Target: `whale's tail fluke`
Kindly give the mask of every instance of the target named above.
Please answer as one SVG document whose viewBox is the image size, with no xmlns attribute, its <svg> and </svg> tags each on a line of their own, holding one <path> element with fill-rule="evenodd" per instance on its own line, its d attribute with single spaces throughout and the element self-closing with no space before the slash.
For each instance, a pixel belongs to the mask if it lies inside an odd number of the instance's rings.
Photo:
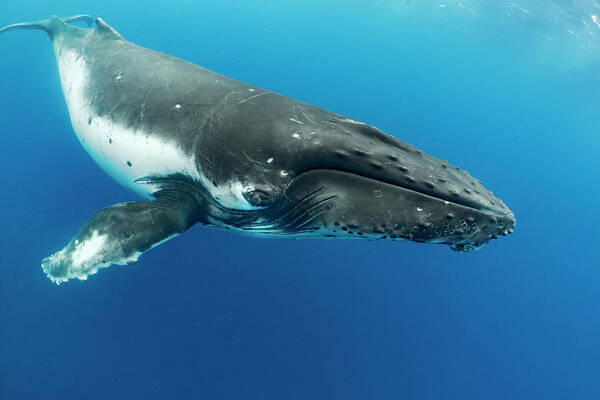
<svg viewBox="0 0 600 400">
<path fill-rule="evenodd" d="M 94 22 L 94 18 L 88 15 L 77 15 L 73 16 L 61 18 L 54 16 L 44 20 L 38 21 L 13 24 L 0 29 L 0 34 L 12 30 L 27 29 L 42 30 L 52 37 L 60 27 L 64 26 L 66 23 L 79 22 L 83 22 L 91 26 Z"/>
</svg>

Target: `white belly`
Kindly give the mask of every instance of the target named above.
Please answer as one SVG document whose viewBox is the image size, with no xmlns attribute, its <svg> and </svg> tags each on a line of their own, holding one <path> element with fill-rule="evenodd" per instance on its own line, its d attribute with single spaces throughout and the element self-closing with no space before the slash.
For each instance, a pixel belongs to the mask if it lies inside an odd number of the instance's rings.
<svg viewBox="0 0 600 400">
<path fill-rule="evenodd" d="M 84 94 L 84 89 L 88 83 L 89 76 L 85 61 L 77 52 L 63 48 L 55 41 L 55 51 L 58 61 L 62 86 L 74 130 L 81 144 L 99 166 L 120 184 L 147 198 L 158 189 L 155 185 L 134 182 L 136 179 L 152 176 L 164 176 L 174 174 L 182 174 L 198 181 L 203 181 L 197 169 L 192 155 L 185 154 L 176 144 L 149 134 L 145 131 L 123 126 L 104 117 L 100 117 L 94 112 Z M 118 75 L 115 79 L 120 79 Z"/>
</svg>

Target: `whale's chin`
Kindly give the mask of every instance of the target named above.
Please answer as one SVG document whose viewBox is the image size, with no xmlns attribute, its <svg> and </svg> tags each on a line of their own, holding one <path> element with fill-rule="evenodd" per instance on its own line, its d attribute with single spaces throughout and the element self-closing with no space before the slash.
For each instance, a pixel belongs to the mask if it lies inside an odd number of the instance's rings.
<svg viewBox="0 0 600 400">
<path fill-rule="evenodd" d="M 480 248 L 490 240 L 512 232 L 515 225 L 514 215 L 510 212 L 500 213 L 455 203 L 447 200 L 348 172 L 332 170 L 313 170 L 301 174 L 292 181 L 278 201 L 267 209 L 253 213 L 254 217 L 245 221 L 240 220 L 237 228 L 249 233 L 264 235 L 278 235 L 298 237 L 353 238 L 401 240 L 429 243 L 448 244 L 454 250 L 464 252 Z"/>
</svg>

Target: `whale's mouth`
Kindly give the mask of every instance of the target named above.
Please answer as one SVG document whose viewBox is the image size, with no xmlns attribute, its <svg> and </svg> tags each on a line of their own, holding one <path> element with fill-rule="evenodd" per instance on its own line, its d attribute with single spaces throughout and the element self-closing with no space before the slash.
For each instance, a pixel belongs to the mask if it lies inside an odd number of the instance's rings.
<svg viewBox="0 0 600 400">
<path fill-rule="evenodd" d="M 331 169 L 318 169 L 304 172 L 295 177 L 287 187 L 279 200 L 261 213 L 260 217 L 247 220 L 242 229 L 249 233 L 303 237 L 331 237 L 406 240 L 421 242 L 449 244 L 455 250 L 464 252 L 481 247 L 490 240 L 511 233 L 515 224 L 514 215 L 510 212 L 490 210 L 484 205 L 470 203 L 462 204 L 446 197 L 415 190 L 411 187 L 386 182 L 350 172 Z"/>
<path fill-rule="evenodd" d="M 481 199 L 476 198 L 461 196 L 458 191 L 450 192 L 452 193 L 436 191 L 433 185 L 424 187 L 416 185 L 412 182 L 405 182 L 395 179 L 390 179 L 384 176 L 376 176 L 369 174 L 360 173 L 352 170 L 336 169 L 330 169 L 333 171 L 351 174 L 357 177 L 372 180 L 393 186 L 399 189 L 430 197 L 445 202 L 479 211 L 483 211 L 495 215 L 502 216 L 512 214 L 512 212 L 506 207 L 502 201 L 494 197 L 490 191 L 485 191 L 486 198 Z M 475 195 L 481 195 L 481 191 L 477 191 Z M 475 192 L 467 189 L 468 194 Z"/>
</svg>

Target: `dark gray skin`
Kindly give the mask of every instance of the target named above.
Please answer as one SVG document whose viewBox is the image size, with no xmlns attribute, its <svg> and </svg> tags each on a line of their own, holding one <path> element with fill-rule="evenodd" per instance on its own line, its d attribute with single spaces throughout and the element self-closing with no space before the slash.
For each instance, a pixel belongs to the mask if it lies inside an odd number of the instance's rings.
<svg viewBox="0 0 600 400">
<path fill-rule="evenodd" d="M 433 157 L 373 127 L 311 105 L 236 81 L 182 60 L 137 46 L 127 41 L 104 22 L 87 16 L 77 16 L 63 19 L 55 17 L 39 22 L 14 25 L 0 31 L 28 28 L 45 30 L 53 41 L 59 37 L 84 57 L 94 81 L 85 91 L 96 115 L 174 142 L 196 162 L 196 168 L 211 182 L 207 185 L 182 174 L 140 177 L 137 182 L 160 187 L 153 194 L 154 200 L 115 205 L 97 212 L 62 251 L 44 260 L 43 266 L 47 274 L 58 283 L 73 278 L 83 278 L 112 263 L 135 262 L 140 253 L 198 223 L 264 235 L 385 239 L 449 244 L 453 250 L 465 252 L 482 246 L 490 240 L 512 232 L 515 225 L 514 215 L 503 203 L 466 172 Z M 250 189 L 242 195 L 250 208 L 226 208 L 214 194 L 214 189 L 231 181 L 241 182 Z M 91 238 L 94 232 L 109 238 L 95 257 L 82 265 L 74 265 L 77 246 Z M 67 24 L 72 21 L 95 22 L 95 29 L 84 29 Z M 114 78 L 117 71 L 123 78 L 117 83 Z M 174 112 L 172 104 L 181 105 L 181 109 Z"/>
</svg>

